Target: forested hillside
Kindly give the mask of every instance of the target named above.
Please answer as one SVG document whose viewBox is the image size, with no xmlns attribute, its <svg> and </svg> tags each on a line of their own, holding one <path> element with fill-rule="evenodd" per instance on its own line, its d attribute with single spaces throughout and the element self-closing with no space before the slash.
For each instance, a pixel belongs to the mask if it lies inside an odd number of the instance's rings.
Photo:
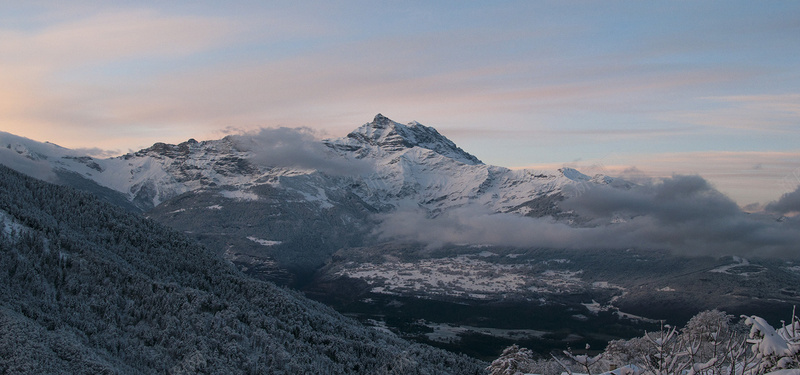
<svg viewBox="0 0 800 375">
<path fill-rule="evenodd" d="M 0 373 L 263 373 L 466 374 L 483 373 L 486 363 L 399 339 L 391 334 L 365 327 L 295 293 L 245 276 L 218 256 L 181 234 L 75 190 L 38 181 L 0 166 L 0 339 Z"/>
</svg>

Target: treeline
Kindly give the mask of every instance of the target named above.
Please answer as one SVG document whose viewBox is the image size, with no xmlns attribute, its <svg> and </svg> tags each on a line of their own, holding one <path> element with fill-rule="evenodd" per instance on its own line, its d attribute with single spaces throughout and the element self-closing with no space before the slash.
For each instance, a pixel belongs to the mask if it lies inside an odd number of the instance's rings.
<svg viewBox="0 0 800 375">
<path fill-rule="evenodd" d="M 0 363 L 0 373 L 111 373 L 248 373 L 295 374 L 302 373 L 335 374 L 483 374 L 486 363 L 399 339 L 395 336 L 366 327 L 292 291 L 246 277 L 216 255 L 192 241 L 184 235 L 100 201 L 88 194 L 35 180 L 0 166 Z"/>
</svg>

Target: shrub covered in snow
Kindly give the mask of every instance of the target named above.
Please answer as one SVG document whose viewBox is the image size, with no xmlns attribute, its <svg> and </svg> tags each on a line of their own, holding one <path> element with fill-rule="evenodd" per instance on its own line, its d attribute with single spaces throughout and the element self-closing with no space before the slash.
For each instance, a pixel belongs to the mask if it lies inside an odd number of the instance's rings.
<svg viewBox="0 0 800 375">
<path fill-rule="evenodd" d="M 487 369 L 492 375 L 533 373 L 546 374 L 562 373 L 652 375 L 694 374 L 711 375 L 800 375 L 800 321 L 794 312 L 788 325 L 782 322 L 782 328 L 776 329 L 763 319 L 756 316 L 742 316 L 743 322 L 749 330 L 735 329 L 731 322 L 734 317 L 718 310 L 700 312 L 681 329 L 664 325 L 660 331 L 647 333 L 643 337 L 611 341 L 604 352 L 596 356 L 576 355 L 566 350 L 563 356 L 554 356 L 551 361 L 534 360 L 534 354 L 528 350 L 515 345 L 506 349 L 501 357 L 494 361 Z"/>
<path fill-rule="evenodd" d="M 756 316 L 743 316 L 745 322 L 750 328 L 748 343 L 752 344 L 751 349 L 755 356 L 755 373 L 785 369 L 795 369 L 800 368 L 800 320 L 793 314 L 792 319 L 789 325 L 776 330 L 763 319 Z"/>
<path fill-rule="evenodd" d="M 528 349 L 520 347 L 516 345 L 512 345 L 504 350 L 499 358 L 493 361 L 486 369 L 493 375 L 514 375 L 527 373 L 531 368 L 534 361 L 534 357 L 532 351 Z"/>
</svg>

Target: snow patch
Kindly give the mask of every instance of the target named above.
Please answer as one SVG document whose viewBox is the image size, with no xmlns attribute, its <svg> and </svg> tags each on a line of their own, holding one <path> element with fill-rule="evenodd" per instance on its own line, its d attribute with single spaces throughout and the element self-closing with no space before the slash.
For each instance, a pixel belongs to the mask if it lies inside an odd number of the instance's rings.
<svg viewBox="0 0 800 375">
<path fill-rule="evenodd" d="M 524 207 L 521 207 L 515 211 L 511 211 L 514 213 L 516 213 L 522 216 L 526 216 L 527 215 L 531 212 L 533 211 L 532 208 L 526 206 L 522 206 Z"/>
<path fill-rule="evenodd" d="M 790 267 L 786 267 L 786 269 L 792 272 L 796 273 L 800 273 L 800 266 L 788 266 Z"/>
<path fill-rule="evenodd" d="M 1 229 L 4 236 L 8 236 L 12 233 L 19 233 L 28 229 L 27 227 L 19 223 L 15 220 L 4 210 L 0 210 L 0 231 Z"/>
<path fill-rule="evenodd" d="M 491 247 L 494 245 L 488 244 L 470 244 L 469 247 L 472 248 L 482 248 Z"/>
<path fill-rule="evenodd" d="M 239 190 L 234 191 L 230 190 L 223 190 L 218 193 L 218 195 L 225 198 L 232 199 L 240 201 L 256 201 L 260 200 L 257 194 L 250 192 Z"/>
<path fill-rule="evenodd" d="M 427 338 L 432 341 L 443 342 L 455 342 L 460 341 L 461 335 L 468 334 L 479 334 L 513 340 L 522 340 L 543 337 L 550 332 L 525 329 L 507 329 L 489 328 L 469 326 L 458 326 L 450 324 L 444 324 L 428 322 L 423 321 L 422 324 L 433 329 L 433 332 L 426 333 Z"/>
<path fill-rule="evenodd" d="M 658 323 L 658 320 L 651 319 L 636 315 L 628 313 L 626 313 L 618 310 L 614 312 L 620 319 L 624 319 L 635 320 L 641 321 L 649 323 Z"/>
<path fill-rule="evenodd" d="M 311 194 L 307 192 L 303 191 L 298 191 L 303 197 L 304 201 L 310 202 L 314 202 L 318 203 L 320 208 L 325 209 L 329 209 L 335 207 L 331 203 L 324 190 L 320 188 L 316 188 L 316 194 Z"/>
<path fill-rule="evenodd" d="M 604 307 L 599 303 L 594 300 L 593 299 L 591 303 L 582 303 L 583 306 L 591 313 L 596 315 L 601 312 L 609 310 L 608 309 L 608 307 Z"/>
<path fill-rule="evenodd" d="M 714 273 L 721 273 L 745 277 L 749 277 L 766 271 L 766 268 L 759 265 L 752 265 L 747 259 L 734 256 L 733 259 L 734 263 L 718 267 L 708 271 Z"/>
<path fill-rule="evenodd" d="M 586 315 L 580 314 L 575 314 L 570 316 L 572 317 L 572 318 L 579 321 L 584 322 L 589 320 L 589 319 Z"/>
<path fill-rule="evenodd" d="M 599 314 L 600 312 L 613 311 L 614 315 L 621 319 L 637 320 L 650 323 L 657 323 L 658 321 L 644 317 L 632 314 L 627 313 L 620 311 L 617 307 L 610 305 L 602 305 L 594 300 L 590 303 L 582 303 L 583 306 L 591 313 L 595 315 Z"/>
<path fill-rule="evenodd" d="M 212 210 L 220 210 L 224 207 L 220 205 L 210 205 L 212 206 L 208 206 L 205 208 Z"/>
<path fill-rule="evenodd" d="M 282 241 L 278 241 L 261 239 L 254 237 L 251 236 L 246 238 L 263 246 L 272 246 L 279 245 L 283 242 Z"/>
</svg>

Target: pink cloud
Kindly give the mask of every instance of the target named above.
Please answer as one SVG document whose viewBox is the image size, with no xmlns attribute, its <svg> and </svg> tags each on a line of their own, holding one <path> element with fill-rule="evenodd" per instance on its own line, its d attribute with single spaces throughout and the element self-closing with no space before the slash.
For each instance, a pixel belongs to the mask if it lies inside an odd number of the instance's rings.
<svg viewBox="0 0 800 375">
<path fill-rule="evenodd" d="M 3 51 L 3 61 L 21 64 L 34 64 L 46 66 L 53 70 L 60 70 L 87 64 L 95 64 L 127 58 L 140 58 L 146 56 L 179 56 L 198 52 L 219 44 L 236 32 L 236 25 L 227 20 L 194 16 L 165 16 L 151 10 L 134 10 L 95 14 L 84 18 L 66 21 L 35 31 L 0 30 L 0 51 Z"/>
</svg>

